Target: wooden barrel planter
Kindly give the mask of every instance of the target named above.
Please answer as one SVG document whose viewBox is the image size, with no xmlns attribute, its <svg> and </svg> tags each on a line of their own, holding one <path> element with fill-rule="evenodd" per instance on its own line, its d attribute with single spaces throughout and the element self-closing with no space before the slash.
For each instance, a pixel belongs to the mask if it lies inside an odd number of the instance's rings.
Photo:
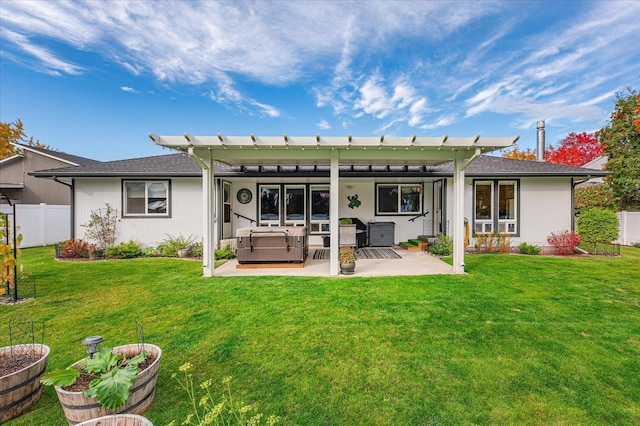
<svg viewBox="0 0 640 426">
<path fill-rule="evenodd" d="M 22 414 L 26 410 L 40 398 L 42 391 L 42 385 L 40 382 L 40 376 L 45 372 L 50 351 L 49 346 L 38 344 L 26 344 L 0 348 L 0 357 L 19 354 L 34 354 L 41 357 L 32 364 L 13 373 L 0 377 L 0 423 L 3 423 Z"/>
<path fill-rule="evenodd" d="M 153 426 L 152 422 L 146 418 L 138 415 L 130 414 L 120 414 L 116 415 L 111 415 L 98 418 L 79 423 L 75 426 Z"/>
<path fill-rule="evenodd" d="M 162 352 L 159 347 L 149 344 L 144 344 L 144 351 L 148 351 L 155 356 L 154 362 L 139 374 L 131 389 L 131 393 L 124 406 L 112 410 L 101 406 L 95 399 L 86 397 L 82 391 L 68 391 L 56 386 L 55 389 L 66 417 L 71 426 L 83 422 L 101 417 L 119 414 L 143 414 L 152 403 L 154 398 L 158 371 Z M 125 353 L 128 357 L 132 357 L 140 353 L 142 345 L 136 344 L 113 347 L 113 352 L 118 354 Z"/>
</svg>

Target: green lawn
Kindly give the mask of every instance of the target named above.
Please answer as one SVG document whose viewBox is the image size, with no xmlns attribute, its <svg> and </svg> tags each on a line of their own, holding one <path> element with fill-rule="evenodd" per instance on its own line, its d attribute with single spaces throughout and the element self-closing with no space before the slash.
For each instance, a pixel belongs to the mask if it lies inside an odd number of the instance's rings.
<svg viewBox="0 0 640 426">
<path fill-rule="evenodd" d="M 39 280 L 37 300 L 14 306 L 0 306 L 0 320 L 5 327 L 11 316 L 23 312 L 46 324 L 45 343 L 51 347 L 49 369 L 64 367 L 84 356 L 83 337 L 99 334 L 112 346 L 135 342 L 135 319 L 144 323 L 147 341 L 162 347 L 163 355 L 155 402 L 145 415 L 158 426 L 177 418 L 179 425 L 189 412 L 186 398 L 171 376 L 183 362 L 192 362 L 197 382 L 211 377 L 216 385 L 229 374 L 237 396 L 247 402 L 259 402 L 261 412 L 281 415 L 284 424 L 315 425 L 547 424 L 640 424 L 640 249 L 624 248 L 620 258 L 563 258 L 508 255 L 467 255 L 467 275 L 340 279 L 330 278 L 255 277 L 201 278 L 201 263 L 170 259 L 144 259 L 65 263 L 54 261 L 52 247 L 25 249 L 22 264 Z M 47 388 L 34 410 L 13 421 L 11 425 L 63 425 L 66 421 L 53 389 Z M 1 334 L 0 346 L 9 344 L 7 334 Z"/>
</svg>

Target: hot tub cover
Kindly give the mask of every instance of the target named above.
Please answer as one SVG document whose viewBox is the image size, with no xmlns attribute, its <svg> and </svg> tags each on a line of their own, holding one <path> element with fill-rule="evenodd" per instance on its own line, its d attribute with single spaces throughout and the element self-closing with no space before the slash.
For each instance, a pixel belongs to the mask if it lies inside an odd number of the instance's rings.
<svg viewBox="0 0 640 426">
<path fill-rule="evenodd" d="M 307 235 L 307 231 L 306 227 L 300 226 L 282 226 L 276 227 L 262 226 L 260 227 L 252 227 L 240 228 L 236 230 L 236 236 L 240 238 L 244 237 L 248 237 L 252 235 L 252 233 L 254 237 L 258 236 L 256 234 L 264 233 L 265 235 L 271 233 L 281 233 L 286 232 L 288 236 L 303 236 L 303 237 Z"/>
</svg>

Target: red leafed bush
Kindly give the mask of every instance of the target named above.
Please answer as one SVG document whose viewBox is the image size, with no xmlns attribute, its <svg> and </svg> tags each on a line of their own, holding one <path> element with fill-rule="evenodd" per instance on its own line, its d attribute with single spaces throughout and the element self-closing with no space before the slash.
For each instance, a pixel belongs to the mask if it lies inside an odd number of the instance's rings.
<svg viewBox="0 0 640 426">
<path fill-rule="evenodd" d="M 59 258 L 85 258 L 89 256 L 89 247 L 86 241 L 79 239 L 71 239 L 65 241 L 60 244 L 59 253 Z"/>
<path fill-rule="evenodd" d="M 580 243 L 581 239 L 580 235 L 572 231 L 565 230 L 561 232 L 556 233 L 552 232 L 547 238 L 547 242 L 553 246 L 556 254 L 561 255 L 568 255 L 573 254 L 574 250 L 578 245 Z"/>
</svg>

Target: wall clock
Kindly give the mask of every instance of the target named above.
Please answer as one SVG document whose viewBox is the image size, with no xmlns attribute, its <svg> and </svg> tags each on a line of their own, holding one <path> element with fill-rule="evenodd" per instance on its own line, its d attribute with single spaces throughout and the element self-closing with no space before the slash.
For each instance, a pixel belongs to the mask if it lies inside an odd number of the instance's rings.
<svg viewBox="0 0 640 426">
<path fill-rule="evenodd" d="M 245 188 L 238 190 L 237 196 L 237 200 L 242 204 L 246 204 L 249 203 L 252 199 L 252 194 L 250 190 Z"/>
</svg>

